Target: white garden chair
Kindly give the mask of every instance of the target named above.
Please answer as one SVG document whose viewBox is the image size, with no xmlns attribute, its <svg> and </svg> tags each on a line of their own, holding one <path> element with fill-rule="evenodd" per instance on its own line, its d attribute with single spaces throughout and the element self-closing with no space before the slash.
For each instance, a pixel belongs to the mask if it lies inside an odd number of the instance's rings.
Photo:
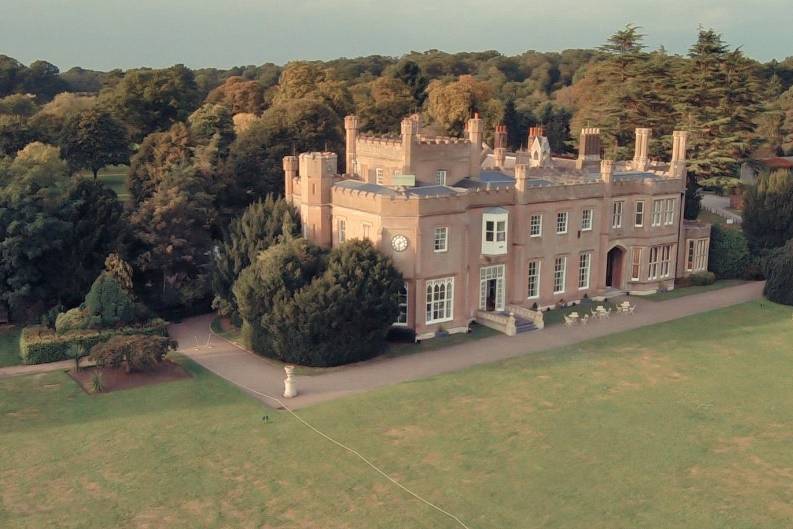
<svg viewBox="0 0 793 529">
<path fill-rule="evenodd" d="M 575 323 L 575 321 L 571 318 L 566 315 L 563 315 L 565 327 L 572 327 Z"/>
</svg>

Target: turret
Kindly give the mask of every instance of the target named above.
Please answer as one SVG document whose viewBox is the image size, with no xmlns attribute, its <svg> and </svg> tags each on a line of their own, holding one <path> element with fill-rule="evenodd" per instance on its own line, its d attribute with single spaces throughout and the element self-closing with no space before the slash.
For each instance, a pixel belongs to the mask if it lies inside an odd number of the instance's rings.
<svg viewBox="0 0 793 529">
<path fill-rule="evenodd" d="M 299 165 L 301 202 L 300 207 L 305 236 L 320 246 L 329 247 L 331 243 L 331 190 L 337 171 L 337 154 L 328 152 L 302 153 L 299 158 Z"/>
<path fill-rule="evenodd" d="M 483 123 L 478 113 L 476 113 L 473 118 L 469 119 L 466 129 L 471 146 L 470 157 L 470 167 L 469 171 L 471 177 L 478 177 L 480 174 L 482 159 Z"/>
<path fill-rule="evenodd" d="M 359 118 L 354 115 L 347 115 L 344 120 L 346 135 L 346 153 L 345 168 L 346 174 L 353 175 L 356 173 L 356 169 L 355 165 L 356 159 L 356 147 L 359 130 Z"/>
<path fill-rule="evenodd" d="M 285 199 L 291 203 L 294 190 L 294 186 L 298 176 L 298 158 L 295 156 L 285 156 L 283 159 L 283 166 L 285 182 Z"/>
<path fill-rule="evenodd" d="M 674 131 L 672 141 L 672 157 L 670 167 L 671 176 L 678 178 L 684 178 L 686 175 L 686 155 L 688 132 L 686 131 Z"/>
<path fill-rule="evenodd" d="M 649 142 L 652 129 L 648 128 L 635 128 L 635 151 L 632 163 L 632 169 L 638 171 L 646 171 L 649 160 L 648 156 Z"/>
</svg>

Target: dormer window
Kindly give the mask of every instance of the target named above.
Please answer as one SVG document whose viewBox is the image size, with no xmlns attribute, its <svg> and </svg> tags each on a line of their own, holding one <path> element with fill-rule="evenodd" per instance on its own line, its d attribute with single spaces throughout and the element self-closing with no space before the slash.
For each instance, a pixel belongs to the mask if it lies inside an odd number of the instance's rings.
<svg viewBox="0 0 793 529">
<path fill-rule="evenodd" d="M 482 232 L 482 255 L 502 255 L 507 253 L 508 210 L 501 208 L 490 208 L 483 213 Z"/>
</svg>

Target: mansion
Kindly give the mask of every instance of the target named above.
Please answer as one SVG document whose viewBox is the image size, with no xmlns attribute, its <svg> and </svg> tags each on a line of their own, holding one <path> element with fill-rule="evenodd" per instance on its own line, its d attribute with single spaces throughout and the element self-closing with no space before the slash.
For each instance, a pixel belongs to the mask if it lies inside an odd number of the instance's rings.
<svg viewBox="0 0 793 529">
<path fill-rule="evenodd" d="M 624 292 L 640 295 L 674 288 L 675 279 L 706 269 L 711 226 L 683 220 L 687 132 L 674 131 L 671 158 L 667 163 L 648 159 L 650 129 L 636 129 L 635 155 L 631 161 L 602 160 L 599 129 L 583 128 L 577 158 L 552 158 L 548 141 L 540 127 L 530 129 L 527 149 L 516 152 L 506 151 L 506 128 L 497 126 L 493 147 L 484 144 L 483 122 L 477 115 L 467 122 L 465 138 L 439 137 L 422 128 L 418 115 L 402 120 L 400 137 L 363 136 L 357 116 L 346 116 L 346 172 L 340 175 L 336 153 L 316 152 L 284 157 L 285 197 L 300 210 L 305 236 L 323 247 L 331 247 L 351 238 L 366 238 L 390 257 L 405 279 L 397 324 L 415 329 L 418 339 L 435 336 L 438 331 L 463 332 L 473 320 L 508 332 L 507 318 L 518 319 L 518 330 L 542 325 L 541 310 L 590 298 L 598 299 Z"/>
</svg>

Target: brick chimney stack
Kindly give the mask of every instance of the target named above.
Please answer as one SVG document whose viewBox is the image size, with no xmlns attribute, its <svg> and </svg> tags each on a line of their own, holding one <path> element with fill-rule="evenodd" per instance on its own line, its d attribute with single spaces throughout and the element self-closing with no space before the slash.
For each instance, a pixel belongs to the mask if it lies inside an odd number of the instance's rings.
<svg viewBox="0 0 793 529">
<path fill-rule="evenodd" d="M 688 131 L 673 131 L 672 154 L 670 169 L 673 177 L 678 178 L 683 178 L 686 174 L 686 155 Z"/>
<path fill-rule="evenodd" d="M 614 164 L 613 160 L 604 159 L 600 163 L 600 168 L 601 178 L 604 183 L 608 184 L 612 183 L 613 179 L 613 174 Z"/>
<path fill-rule="evenodd" d="M 601 148 L 600 132 L 599 128 L 587 128 L 582 128 L 579 143 L 579 152 L 577 162 L 577 168 L 581 169 L 586 161 L 599 161 Z"/>
</svg>

